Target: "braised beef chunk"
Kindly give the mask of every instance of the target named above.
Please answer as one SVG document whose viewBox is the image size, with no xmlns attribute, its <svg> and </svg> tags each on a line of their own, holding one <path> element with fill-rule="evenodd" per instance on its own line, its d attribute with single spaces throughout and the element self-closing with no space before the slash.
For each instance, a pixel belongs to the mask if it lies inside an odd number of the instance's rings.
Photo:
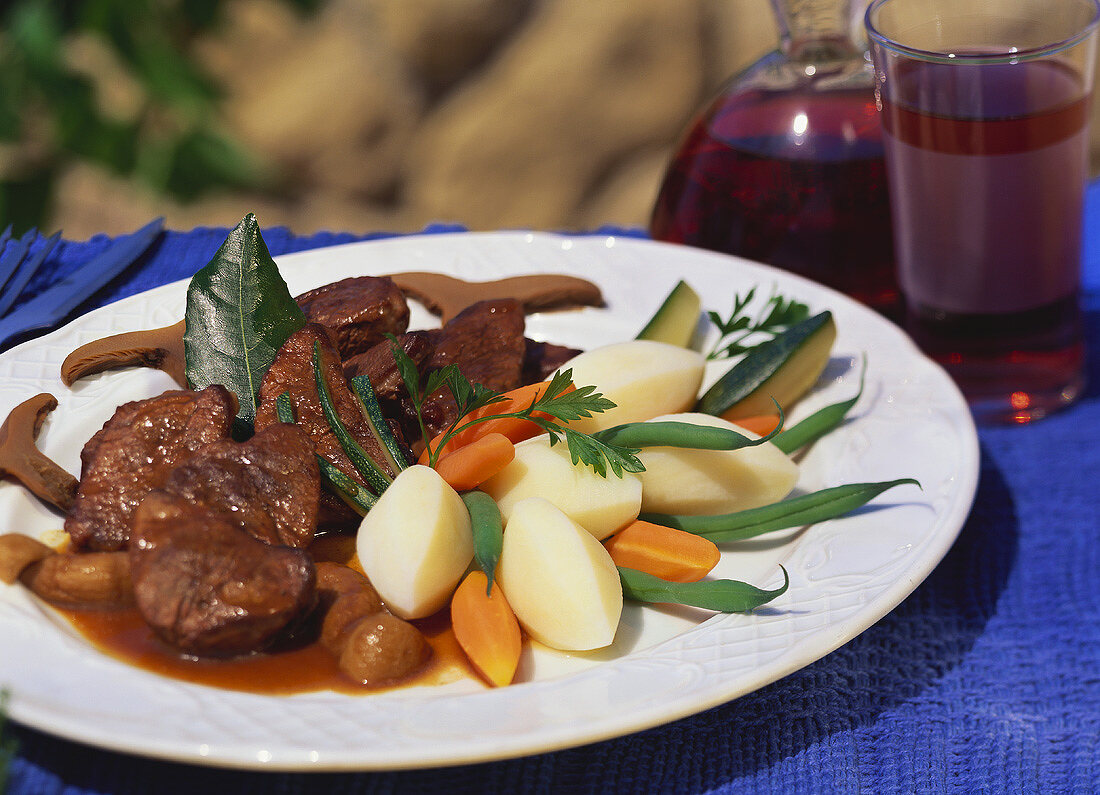
<svg viewBox="0 0 1100 795">
<path fill-rule="evenodd" d="M 159 491 L 150 494 L 135 513 L 132 542 L 129 551 L 135 600 L 140 613 L 159 638 L 182 652 L 199 656 L 228 657 L 251 653 L 267 647 L 313 608 L 316 596 L 316 573 L 311 557 L 303 550 L 263 543 L 225 519 L 223 514 L 187 502 L 184 498 Z"/>
<path fill-rule="evenodd" d="M 348 379 L 362 375 L 369 377 L 373 389 L 380 400 L 395 400 L 407 395 L 403 380 L 396 364 L 391 341 L 387 339 L 363 353 L 344 360 L 344 372 Z M 419 367 L 431 355 L 434 346 L 431 333 L 427 331 L 413 331 L 395 337 L 403 352 Z"/>
<path fill-rule="evenodd" d="M 349 379 L 362 375 L 369 377 L 384 414 L 399 425 L 403 439 L 419 439 L 420 432 L 416 414 L 395 361 L 391 342 L 386 340 L 367 351 L 344 362 L 344 372 Z M 402 349 L 420 369 L 434 348 L 434 340 L 440 330 L 408 332 L 396 338 Z"/>
<path fill-rule="evenodd" d="M 282 347 L 262 381 L 255 425 L 258 430 L 279 423 L 275 405 L 280 394 L 288 393 L 295 410 L 298 425 L 308 434 L 316 452 L 341 470 L 361 483 L 366 484 L 351 463 L 325 418 L 316 387 L 313 365 L 314 343 L 320 344 L 322 366 L 335 408 L 348 430 L 375 462 L 383 469 L 389 471 L 379 444 L 370 432 L 357 401 L 350 391 L 339 357 L 328 330 L 318 324 L 308 324 L 292 335 Z M 344 527 L 356 524 L 360 518 L 349 507 L 326 491 L 322 493 L 319 524 L 330 527 Z"/>
<path fill-rule="evenodd" d="M 316 527 L 320 486 L 320 477 L 311 439 L 300 427 L 280 424 L 262 429 L 244 444 L 222 439 L 206 445 L 173 471 L 165 483 L 164 490 L 224 514 L 224 518 L 262 541 L 296 547 L 305 547 L 312 541 Z"/>
<path fill-rule="evenodd" d="M 480 384 L 496 392 L 505 392 L 522 384 L 522 371 L 526 346 L 523 334 L 525 321 L 522 305 L 513 298 L 479 302 L 465 309 L 444 326 L 438 336 L 431 356 L 425 361 L 423 371 L 429 372 L 453 363 L 470 382 Z M 423 409 L 425 424 L 431 434 L 438 433 L 457 418 L 457 407 L 449 391 L 445 388 L 427 398 Z"/>
<path fill-rule="evenodd" d="M 465 309 L 444 326 L 426 366 L 430 370 L 439 369 L 453 362 L 469 380 L 498 392 L 512 389 L 519 386 L 525 350 L 524 331 L 525 320 L 521 304 L 513 299 L 499 299 L 491 301 L 481 301 Z"/>
<path fill-rule="evenodd" d="M 81 454 L 82 475 L 73 506 L 66 518 L 65 528 L 78 550 L 112 551 L 125 549 L 129 540 L 132 514 L 149 492 L 164 485 L 170 473 L 202 446 L 214 441 L 227 438 L 237 409 L 235 397 L 222 386 L 211 386 L 201 391 L 169 391 L 159 396 L 122 405 L 85 446 Z"/>
<path fill-rule="evenodd" d="M 409 320 L 409 309 L 404 296 L 390 278 L 365 276 L 346 279 L 328 284 L 300 295 L 295 299 L 310 322 L 319 323 L 333 330 L 337 336 L 337 345 L 342 357 L 346 358 L 364 352 L 374 345 L 384 340 L 387 333 L 397 335 L 406 331 Z"/>
<path fill-rule="evenodd" d="M 526 339 L 522 380 L 523 384 L 537 383 L 548 379 L 564 364 L 582 352 L 581 350 L 544 342 Z"/>
</svg>

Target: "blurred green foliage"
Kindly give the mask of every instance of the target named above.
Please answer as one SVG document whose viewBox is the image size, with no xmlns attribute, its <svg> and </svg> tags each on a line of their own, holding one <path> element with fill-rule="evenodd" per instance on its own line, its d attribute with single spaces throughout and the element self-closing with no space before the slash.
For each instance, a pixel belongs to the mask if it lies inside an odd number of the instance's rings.
<svg viewBox="0 0 1100 795">
<path fill-rule="evenodd" d="M 58 173 L 68 162 L 82 160 L 99 164 L 120 175 L 133 176 L 161 193 L 186 202 L 213 188 L 256 186 L 264 179 L 262 166 L 218 126 L 214 113 L 221 91 L 190 55 L 195 38 L 224 22 L 225 0 L 14 0 L 0 5 L 0 227 L 12 222 L 18 232 L 48 219 Z M 106 113 L 97 97 L 95 82 L 66 59 L 66 47 L 80 36 L 96 37 L 111 53 L 141 91 L 140 107 L 123 119 Z M 321 0 L 281 0 L 304 13 L 314 10 Z"/>
<path fill-rule="evenodd" d="M 0 793 L 6 792 L 11 763 L 18 749 L 18 744 L 14 737 L 8 737 L 7 718 L 6 714 L 7 710 L 8 692 L 0 689 Z"/>
</svg>

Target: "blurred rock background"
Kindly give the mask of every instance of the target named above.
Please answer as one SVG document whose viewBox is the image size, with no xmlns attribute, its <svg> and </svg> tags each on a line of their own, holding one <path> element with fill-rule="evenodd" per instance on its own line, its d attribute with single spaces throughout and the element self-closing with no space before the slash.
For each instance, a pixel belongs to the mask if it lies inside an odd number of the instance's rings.
<svg viewBox="0 0 1100 795">
<path fill-rule="evenodd" d="M 476 229 L 519 227 L 561 230 L 645 223 L 669 149 L 693 111 L 722 80 L 775 45 L 775 31 L 767 0 L 279 0 L 85 0 L 81 3 L 18 0 L 5 25 L 5 48 L 47 89 L 20 97 L 11 68 L 0 68 L 0 91 L 17 100 L 19 142 L 0 146 L 0 214 L 5 222 L 63 229 L 68 239 L 132 230 L 155 214 L 164 214 L 173 228 L 234 225 L 246 211 L 255 211 L 264 226 L 286 225 L 294 230 L 413 231 L 435 221 L 462 223 Z M 75 74 L 71 85 L 42 74 Z M 103 122 L 89 125 L 81 116 L 99 115 Z M 0 134 L 6 111 L 0 97 Z M 166 28 L 158 39 L 146 28 Z M 50 107 L 65 105 L 61 120 Z"/>
<path fill-rule="evenodd" d="M 432 222 L 458 222 L 474 228 L 586 229 L 605 224 L 644 226 L 668 155 L 689 117 L 722 81 L 775 46 L 776 34 L 768 0 L 81 0 L 14 0 L 7 7 L 0 52 L 0 186 L 0 221 L 63 230 L 67 239 L 127 231 L 162 213 L 172 227 L 231 226 L 252 210 L 264 226 L 286 225 L 295 231 L 415 231 Z"/>
</svg>

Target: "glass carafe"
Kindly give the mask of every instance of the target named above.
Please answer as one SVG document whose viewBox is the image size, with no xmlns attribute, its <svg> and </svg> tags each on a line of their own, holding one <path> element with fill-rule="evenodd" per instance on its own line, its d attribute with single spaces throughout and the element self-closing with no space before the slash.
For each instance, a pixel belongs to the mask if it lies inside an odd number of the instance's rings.
<svg viewBox="0 0 1100 795">
<path fill-rule="evenodd" d="M 650 231 L 654 238 L 736 254 L 795 272 L 840 290 L 880 310 L 889 312 L 896 299 L 891 227 L 881 131 L 874 92 L 874 72 L 867 53 L 861 18 L 867 0 L 772 0 L 780 31 L 780 47 L 726 83 L 691 123 L 668 167 L 653 210 Z"/>
</svg>

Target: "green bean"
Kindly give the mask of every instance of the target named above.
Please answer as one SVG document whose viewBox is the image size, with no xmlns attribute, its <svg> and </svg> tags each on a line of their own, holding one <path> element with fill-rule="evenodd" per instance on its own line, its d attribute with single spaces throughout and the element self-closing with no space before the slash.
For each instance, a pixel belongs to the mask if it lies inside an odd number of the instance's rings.
<svg viewBox="0 0 1100 795">
<path fill-rule="evenodd" d="M 890 488 L 904 484 L 921 485 L 914 478 L 905 478 L 889 481 L 849 484 L 826 489 L 757 508 L 722 515 L 696 516 L 643 513 L 640 519 L 701 535 L 715 542 L 727 542 L 743 540 L 777 530 L 811 524 L 843 515 L 865 504 Z"/>
<path fill-rule="evenodd" d="M 360 408 L 371 432 L 377 440 L 389 465 L 398 473 L 407 467 L 404 452 L 394 437 L 383 414 L 375 392 L 368 376 L 360 375 L 351 379 L 352 392 L 359 402 Z"/>
<path fill-rule="evenodd" d="M 462 498 L 470 514 L 474 541 L 474 555 L 479 567 L 487 576 L 487 596 L 490 592 L 501 553 L 503 538 L 503 530 L 501 514 L 495 501 L 486 493 L 477 490 L 463 493 Z"/>
<path fill-rule="evenodd" d="M 780 409 L 780 420 L 775 430 L 765 436 L 754 439 L 731 429 L 678 421 L 657 421 L 626 423 L 592 434 L 598 441 L 637 449 L 656 446 L 728 451 L 759 445 L 771 440 L 782 426 L 783 416 Z"/>
<path fill-rule="evenodd" d="M 323 373 L 319 343 L 314 342 L 313 360 L 315 381 L 323 413 L 337 439 L 353 465 L 374 492 L 381 495 L 393 479 L 379 467 L 352 436 L 335 410 L 327 383 Z"/>
<path fill-rule="evenodd" d="M 642 602 L 683 604 L 728 613 L 749 611 L 768 602 L 784 593 L 789 585 L 789 576 L 785 568 L 780 567 L 784 575 L 784 584 L 775 590 L 765 590 L 744 582 L 725 579 L 680 583 L 663 580 L 643 572 L 622 567 L 618 568 L 625 598 Z"/>
<path fill-rule="evenodd" d="M 820 438 L 840 425 L 863 393 L 866 370 L 866 357 L 864 355 L 858 390 L 854 397 L 825 407 L 777 435 L 773 443 L 785 453 L 790 454 L 802 447 Z"/>
</svg>

